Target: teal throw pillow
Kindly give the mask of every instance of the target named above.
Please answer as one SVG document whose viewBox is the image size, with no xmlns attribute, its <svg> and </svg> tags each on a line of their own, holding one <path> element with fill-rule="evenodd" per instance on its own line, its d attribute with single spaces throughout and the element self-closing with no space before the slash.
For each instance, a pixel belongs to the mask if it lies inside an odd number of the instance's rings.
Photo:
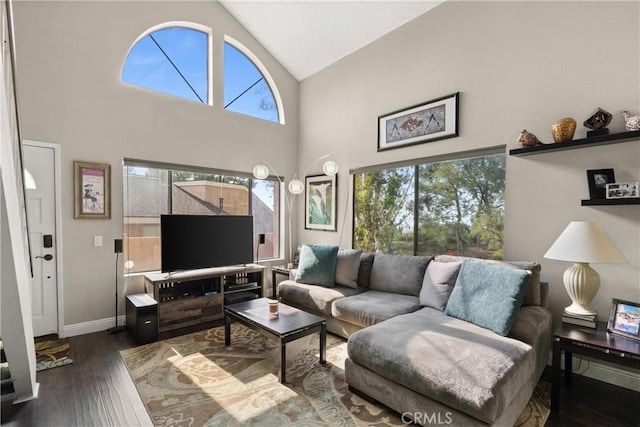
<svg viewBox="0 0 640 427">
<path fill-rule="evenodd" d="M 508 334 L 522 303 L 527 285 L 531 276 L 530 271 L 511 268 L 487 262 L 464 261 L 460 269 L 455 285 L 444 310 L 444 314 L 470 322 L 504 336 Z"/>
<path fill-rule="evenodd" d="M 339 246 L 308 245 L 306 244 L 302 246 L 297 274 L 295 280 L 300 283 L 318 285 L 326 287 L 335 287 L 335 277 L 337 257 Z"/>
</svg>

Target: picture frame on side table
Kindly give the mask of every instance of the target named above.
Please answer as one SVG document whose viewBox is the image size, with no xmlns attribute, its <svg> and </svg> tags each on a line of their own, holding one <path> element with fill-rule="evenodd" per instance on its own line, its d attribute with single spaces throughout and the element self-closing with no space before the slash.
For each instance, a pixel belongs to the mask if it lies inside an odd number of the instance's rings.
<svg viewBox="0 0 640 427">
<path fill-rule="evenodd" d="M 633 339 L 640 340 L 640 303 L 632 302 L 613 298 L 607 328 L 608 332 L 628 337 Z"/>
<path fill-rule="evenodd" d="M 305 229 L 314 230 L 337 231 L 336 217 L 337 197 L 337 176 L 319 175 L 305 177 Z"/>
<path fill-rule="evenodd" d="M 458 136 L 458 109 L 459 92 L 449 95 L 378 117 L 378 152 L 422 143 L 451 138 Z"/>
<path fill-rule="evenodd" d="M 111 219 L 110 168 L 109 164 L 78 161 L 74 161 L 74 218 L 79 219 Z"/>
<path fill-rule="evenodd" d="M 606 184 L 606 198 L 610 199 L 638 198 L 640 193 L 640 183 L 636 182 L 625 182 L 623 183 L 614 183 Z"/>
<path fill-rule="evenodd" d="M 587 170 L 587 175 L 590 199 L 606 199 L 606 185 L 610 183 L 615 183 L 615 178 L 614 171 L 611 167 L 607 169 Z"/>
</svg>

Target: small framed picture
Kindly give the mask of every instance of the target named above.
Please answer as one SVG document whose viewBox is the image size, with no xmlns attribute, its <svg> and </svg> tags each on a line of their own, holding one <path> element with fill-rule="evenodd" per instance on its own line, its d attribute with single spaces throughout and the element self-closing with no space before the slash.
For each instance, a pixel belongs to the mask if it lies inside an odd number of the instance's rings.
<svg viewBox="0 0 640 427">
<path fill-rule="evenodd" d="M 606 199 L 635 198 L 639 197 L 639 187 L 640 183 L 636 182 L 628 182 L 624 183 L 616 183 L 606 184 Z"/>
<path fill-rule="evenodd" d="M 606 184 L 615 182 L 614 169 L 599 169 L 597 170 L 587 170 L 587 176 L 588 180 L 589 192 L 590 199 L 606 199 Z"/>
<path fill-rule="evenodd" d="M 640 340 L 640 303 L 626 301 L 613 298 L 607 329 L 609 332 Z"/>
<path fill-rule="evenodd" d="M 74 218 L 79 219 L 107 219 L 111 218 L 110 193 L 110 164 L 74 161 L 74 182 L 75 186 L 74 203 Z"/>
</svg>

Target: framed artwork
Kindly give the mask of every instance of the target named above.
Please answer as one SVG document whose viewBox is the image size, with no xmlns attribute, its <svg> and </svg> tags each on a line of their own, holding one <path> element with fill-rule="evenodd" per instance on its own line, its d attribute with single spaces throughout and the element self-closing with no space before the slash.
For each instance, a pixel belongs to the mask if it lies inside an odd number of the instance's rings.
<svg viewBox="0 0 640 427">
<path fill-rule="evenodd" d="M 640 304 L 633 302 L 613 298 L 607 328 L 609 332 L 635 339 L 640 339 Z"/>
<path fill-rule="evenodd" d="M 457 93 L 433 100 L 411 107 L 378 117 L 378 151 L 382 151 L 397 148 L 454 137 L 458 136 L 458 105 L 459 91 Z"/>
<path fill-rule="evenodd" d="M 590 199 L 606 199 L 606 184 L 615 182 L 614 169 L 599 169 L 597 170 L 587 170 L 587 174 Z"/>
<path fill-rule="evenodd" d="M 111 218 L 110 193 L 110 165 L 108 164 L 74 161 L 74 199 L 75 205 L 74 214 L 74 218 L 79 219 L 107 219 Z"/>
<path fill-rule="evenodd" d="M 337 176 L 320 175 L 318 176 L 309 176 L 305 177 L 305 185 L 306 189 L 305 196 L 305 228 L 312 230 L 337 231 L 336 216 Z"/>
<path fill-rule="evenodd" d="M 640 183 L 636 182 L 628 182 L 624 183 L 614 183 L 606 184 L 606 198 L 609 199 L 636 198 L 638 198 L 640 193 Z"/>
</svg>

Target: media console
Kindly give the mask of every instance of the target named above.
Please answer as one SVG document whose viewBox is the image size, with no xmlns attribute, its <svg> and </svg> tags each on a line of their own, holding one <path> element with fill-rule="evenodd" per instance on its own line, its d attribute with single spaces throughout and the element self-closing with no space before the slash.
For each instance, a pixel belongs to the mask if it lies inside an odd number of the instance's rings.
<svg viewBox="0 0 640 427">
<path fill-rule="evenodd" d="M 264 284 L 264 271 L 266 267 L 256 264 L 249 264 L 245 266 L 221 267 L 182 271 L 173 273 L 153 273 L 145 275 L 145 287 L 146 293 L 152 296 L 158 303 L 158 315 L 159 333 L 184 327 L 212 321 L 224 318 L 224 305 L 262 297 Z"/>
</svg>

